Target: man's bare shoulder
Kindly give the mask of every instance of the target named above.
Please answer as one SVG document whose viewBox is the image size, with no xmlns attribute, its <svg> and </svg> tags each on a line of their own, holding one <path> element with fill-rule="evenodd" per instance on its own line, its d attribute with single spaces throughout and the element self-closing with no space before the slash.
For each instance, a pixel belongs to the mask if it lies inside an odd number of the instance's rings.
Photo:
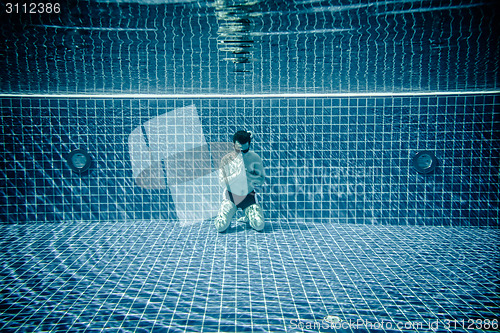
<svg viewBox="0 0 500 333">
<path fill-rule="evenodd" d="M 232 162 L 237 156 L 238 155 L 234 152 L 231 152 L 227 154 L 221 159 L 221 166 L 225 165 Z"/>
</svg>

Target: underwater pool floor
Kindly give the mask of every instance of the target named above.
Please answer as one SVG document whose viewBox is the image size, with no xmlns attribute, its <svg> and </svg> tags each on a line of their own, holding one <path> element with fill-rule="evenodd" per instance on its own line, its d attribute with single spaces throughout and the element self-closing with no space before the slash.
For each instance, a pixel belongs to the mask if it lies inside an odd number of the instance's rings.
<svg viewBox="0 0 500 333">
<path fill-rule="evenodd" d="M 218 235 L 210 221 L 183 227 L 173 222 L 160 221 L 80 222 L 50 224 L 0 225 L 1 255 L 0 332 L 62 331 L 159 332 L 235 332 L 320 331 L 355 332 L 437 331 L 470 332 L 492 330 L 500 312 L 499 267 L 500 230 L 484 228 L 364 225 L 284 220 L 271 222 L 261 234 L 234 220 L 230 231 Z M 334 324 L 324 320 L 327 315 L 339 317 L 343 322 Z"/>
</svg>

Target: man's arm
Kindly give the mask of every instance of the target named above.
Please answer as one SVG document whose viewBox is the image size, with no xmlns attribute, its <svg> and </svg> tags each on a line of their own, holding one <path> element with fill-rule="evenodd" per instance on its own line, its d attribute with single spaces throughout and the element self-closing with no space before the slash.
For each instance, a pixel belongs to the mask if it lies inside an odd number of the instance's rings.
<svg viewBox="0 0 500 333">
<path fill-rule="evenodd" d="M 220 184 L 223 188 L 227 188 L 227 182 L 225 174 L 223 168 L 220 168 L 219 171 L 219 180 Z"/>
<path fill-rule="evenodd" d="M 247 176 L 254 187 L 255 186 L 259 186 L 263 184 L 265 180 L 265 171 L 261 158 L 257 155 L 255 155 L 255 161 L 252 162 L 248 171 Z"/>
</svg>

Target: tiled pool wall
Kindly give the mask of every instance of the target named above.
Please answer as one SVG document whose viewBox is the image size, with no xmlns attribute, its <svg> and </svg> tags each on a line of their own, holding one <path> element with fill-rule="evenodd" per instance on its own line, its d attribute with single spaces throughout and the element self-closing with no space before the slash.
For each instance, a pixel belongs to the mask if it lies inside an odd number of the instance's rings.
<svg viewBox="0 0 500 333">
<path fill-rule="evenodd" d="M 113 221 L 143 219 L 162 219 L 176 224 L 177 218 L 168 189 L 143 189 L 134 182 L 127 139 L 133 130 L 150 119 L 180 107 L 191 105 L 196 107 L 207 143 L 231 141 L 232 135 L 238 129 L 252 130 L 254 134 L 253 148 L 263 159 L 268 175 L 265 185 L 257 192 L 269 223 L 280 218 L 346 223 L 371 224 L 480 226 L 499 226 L 499 136 L 495 129 L 499 127 L 499 95 L 470 95 L 465 96 L 301 98 L 121 99 L 1 98 L 2 142 L 0 177 L 0 215 L 3 222 L 17 223 L 79 221 Z M 70 151 L 77 148 L 87 149 L 93 159 L 92 169 L 81 175 L 71 170 L 65 158 Z M 420 175 L 411 166 L 412 157 L 421 150 L 433 150 L 438 160 L 438 167 L 432 174 Z"/>
</svg>

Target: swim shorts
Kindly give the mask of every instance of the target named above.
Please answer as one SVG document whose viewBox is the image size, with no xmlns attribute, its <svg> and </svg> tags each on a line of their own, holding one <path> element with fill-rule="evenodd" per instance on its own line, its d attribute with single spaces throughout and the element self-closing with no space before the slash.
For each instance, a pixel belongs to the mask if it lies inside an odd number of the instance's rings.
<svg viewBox="0 0 500 333">
<path fill-rule="evenodd" d="M 248 195 L 244 196 L 239 196 L 232 193 L 226 190 L 225 194 L 225 198 L 230 200 L 232 202 L 239 208 L 243 210 L 252 205 L 256 203 L 255 196 L 255 191 L 250 192 Z"/>
</svg>

